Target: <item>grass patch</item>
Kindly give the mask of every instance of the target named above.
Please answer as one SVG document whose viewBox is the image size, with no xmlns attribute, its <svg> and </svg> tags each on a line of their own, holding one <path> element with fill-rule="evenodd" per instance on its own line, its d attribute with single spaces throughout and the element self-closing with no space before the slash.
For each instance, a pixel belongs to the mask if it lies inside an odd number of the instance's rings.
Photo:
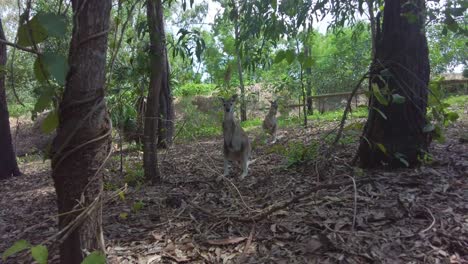
<svg viewBox="0 0 468 264">
<path fill-rule="evenodd" d="M 24 102 L 24 106 L 19 104 L 8 104 L 9 117 L 14 117 L 14 118 L 22 116 L 30 116 L 31 112 L 34 108 L 34 104 L 32 103 L 28 103 Z"/>
<path fill-rule="evenodd" d="M 463 109 L 468 102 L 468 95 L 453 95 L 443 99 L 443 102 L 449 104 L 451 108 L 459 109 L 463 111 Z"/>
<path fill-rule="evenodd" d="M 183 85 L 174 89 L 173 94 L 176 96 L 182 96 L 187 97 L 185 96 L 204 95 L 208 95 L 212 93 L 216 90 L 216 85 L 214 84 L 194 83 L 187 83 Z"/>
</svg>

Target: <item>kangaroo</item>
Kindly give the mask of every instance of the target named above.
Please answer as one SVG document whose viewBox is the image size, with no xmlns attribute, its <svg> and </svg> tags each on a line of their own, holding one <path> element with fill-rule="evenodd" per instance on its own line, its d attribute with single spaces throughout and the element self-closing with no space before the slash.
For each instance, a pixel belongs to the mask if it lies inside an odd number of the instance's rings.
<svg viewBox="0 0 468 264">
<path fill-rule="evenodd" d="M 224 143 L 223 149 L 224 157 L 224 176 L 227 176 L 229 173 L 229 161 L 236 161 L 240 162 L 242 169 L 241 180 L 248 174 L 249 159 L 251 154 L 251 148 L 250 141 L 247 135 L 241 127 L 239 123 L 234 119 L 234 106 L 238 95 L 233 95 L 230 99 L 226 100 L 222 97 L 221 99 L 223 103 L 224 111 L 224 117 L 222 125 L 223 129 Z"/>
<path fill-rule="evenodd" d="M 273 136 L 272 144 L 276 142 L 277 130 L 277 120 L 276 116 L 278 108 L 277 100 L 273 101 L 270 101 L 271 106 L 270 109 L 263 122 L 263 129 L 269 134 Z"/>
</svg>

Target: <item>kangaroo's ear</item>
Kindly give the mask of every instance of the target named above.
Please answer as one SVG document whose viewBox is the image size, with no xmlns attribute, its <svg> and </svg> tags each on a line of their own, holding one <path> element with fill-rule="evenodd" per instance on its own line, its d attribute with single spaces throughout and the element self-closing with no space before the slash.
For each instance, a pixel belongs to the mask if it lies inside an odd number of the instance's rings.
<svg viewBox="0 0 468 264">
<path fill-rule="evenodd" d="M 234 94 L 231 99 L 232 101 L 236 101 L 238 97 L 238 95 L 236 94 Z"/>
<path fill-rule="evenodd" d="M 219 100 L 223 103 L 225 103 L 225 99 L 222 97 L 218 97 Z"/>
</svg>

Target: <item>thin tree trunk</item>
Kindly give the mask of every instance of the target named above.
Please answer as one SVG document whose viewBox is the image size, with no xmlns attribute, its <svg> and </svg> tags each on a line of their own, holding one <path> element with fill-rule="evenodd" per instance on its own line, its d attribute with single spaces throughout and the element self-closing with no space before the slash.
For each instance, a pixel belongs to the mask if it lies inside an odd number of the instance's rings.
<svg viewBox="0 0 468 264">
<path fill-rule="evenodd" d="M 301 88 L 302 102 L 299 103 L 301 104 L 303 109 L 302 109 L 304 116 L 304 124 L 303 122 L 304 127 L 307 127 L 308 120 L 307 119 L 307 112 L 308 114 L 307 107 L 307 102 L 306 104 L 307 98 L 306 91 L 304 83 L 304 71 L 303 62 L 301 62 L 299 63 L 300 75 L 300 84 Z M 296 41 L 296 47 L 298 54 L 300 51 L 299 45 L 299 41 L 297 38 Z"/>
<path fill-rule="evenodd" d="M 0 43 L 0 136 L 0 148 L 2 149 L 0 152 L 0 179 L 4 179 L 8 178 L 12 176 L 18 176 L 21 174 L 17 164 L 16 157 L 13 146 L 10 128 L 9 118 L 9 114 L 7 104 L 5 86 L 5 78 L 6 74 L 5 70 L 7 59 L 7 50 L 5 44 Z M 4 33 L 1 18 L 0 21 L 0 39 L 6 40 Z"/>
<path fill-rule="evenodd" d="M 150 56 L 150 83 L 148 91 L 147 109 L 146 110 L 144 130 L 144 168 L 146 180 L 155 183 L 160 182 L 160 173 L 158 168 L 157 149 L 157 137 L 159 113 L 159 106 L 160 98 L 163 82 L 164 69 L 166 65 L 166 53 L 164 28 L 163 11 L 161 0 L 147 0 L 147 16 L 150 33 L 150 44 L 151 44 L 149 56 Z"/>
<path fill-rule="evenodd" d="M 62 100 L 59 109 L 59 124 L 53 144 L 52 173 L 57 195 L 59 218 L 59 228 L 63 229 L 72 222 L 76 220 L 77 213 L 68 213 L 77 209 L 85 208 L 97 200 L 95 208 L 88 212 L 84 221 L 78 224 L 77 228 L 66 238 L 60 246 L 60 262 L 70 264 L 81 263 L 86 253 L 97 250 L 105 252 L 105 247 L 102 228 L 102 207 L 100 194 L 103 188 L 102 175 L 100 170 L 106 160 L 111 147 L 111 124 L 108 116 L 104 95 L 107 44 L 111 4 L 111 0 L 89 1 L 72 0 L 72 7 L 75 16 L 68 60 L 70 67 Z"/>
<path fill-rule="evenodd" d="M 412 5 L 405 4 L 406 0 L 395 1 L 391 0 L 386 0 L 385 5 L 382 31 L 377 24 L 376 37 L 376 53 L 371 70 L 370 85 L 377 85 L 383 93 L 387 93 L 388 106 L 381 104 L 373 94 L 370 99 L 370 111 L 358 152 L 360 167 L 371 167 L 384 166 L 397 167 L 414 166 L 419 164 L 419 159 L 427 150 L 430 142 L 428 134 L 423 132 L 426 122 L 426 114 L 429 74 L 430 70 L 429 65 L 427 42 L 424 29 L 424 16 L 425 6 L 423 0 L 413 1 Z M 392 94 L 398 94 L 406 98 L 403 104 L 392 103 Z M 415 17 L 417 21 L 408 21 Z M 381 78 L 386 79 L 385 84 Z M 384 113 L 382 115 L 376 109 Z"/>
<path fill-rule="evenodd" d="M 241 101 L 240 99 L 241 106 L 240 104 L 241 121 L 246 121 L 247 119 L 246 103 L 245 98 L 245 88 L 243 80 L 243 70 L 240 51 L 239 45 L 238 45 L 240 37 L 240 28 L 238 19 L 239 15 L 238 9 L 236 4 L 234 0 L 232 0 L 232 3 L 234 7 L 236 13 L 236 17 L 234 23 L 235 31 L 236 49 L 235 47 L 236 56 L 239 81 L 241 96 L 240 94 Z"/>
<path fill-rule="evenodd" d="M 313 115 L 312 97 L 312 88 L 311 79 L 312 71 L 311 67 L 306 67 L 305 74 L 306 72 L 306 86 L 307 106 L 307 112 L 309 115 Z M 308 43 L 305 43 L 304 48 L 305 57 L 308 58 L 310 55 L 310 49 L 307 44 Z"/>
<path fill-rule="evenodd" d="M 243 80 L 242 64 L 241 59 L 240 52 L 238 47 L 236 47 L 237 60 L 237 64 L 239 79 L 240 88 L 241 96 L 240 95 L 241 101 L 240 111 L 241 113 L 241 121 L 246 121 L 247 119 L 246 109 L 245 94 L 245 88 Z"/>
<path fill-rule="evenodd" d="M 371 52 L 372 58 L 374 58 L 376 50 L 376 19 L 374 13 L 374 0 L 367 0 L 367 4 L 368 8 L 370 25 L 371 31 Z"/>
<path fill-rule="evenodd" d="M 170 71 L 169 62 L 167 58 L 167 49 L 166 52 L 166 66 L 164 70 L 163 77 L 162 87 L 160 99 L 160 106 L 159 108 L 161 112 L 160 117 L 161 118 L 158 129 L 158 148 L 166 148 L 172 144 L 173 135 L 174 131 L 174 117 L 175 115 L 171 89 L 169 79 Z"/>
</svg>

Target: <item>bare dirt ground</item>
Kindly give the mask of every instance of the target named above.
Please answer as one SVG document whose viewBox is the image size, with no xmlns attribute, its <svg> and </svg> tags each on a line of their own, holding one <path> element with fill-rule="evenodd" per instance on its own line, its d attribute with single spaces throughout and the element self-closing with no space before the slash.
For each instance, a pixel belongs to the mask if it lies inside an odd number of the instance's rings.
<svg viewBox="0 0 468 264">
<path fill-rule="evenodd" d="M 345 165 L 353 158 L 356 143 L 342 143 L 330 158 L 333 165 L 321 171 L 318 180 L 313 161 L 287 168 L 288 156 L 280 151 L 294 140 L 310 143 L 317 142 L 323 133 L 320 129 L 287 129 L 280 132 L 281 140 L 274 146 L 260 145 L 254 152 L 255 163 L 251 165 L 250 175 L 241 181 L 238 177 L 239 169 L 235 165 L 230 178 L 218 182 L 214 180 L 222 173 L 221 137 L 179 144 L 161 154 L 161 170 L 165 180 L 161 186 L 145 186 L 129 187 L 123 198 L 110 199 L 104 206 L 104 226 L 109 263 L 468 263 L 468 145 L 462 138 L 468 127 L 467 118 L 449 127 L 446 143 L 432 143 L 431 152 L 434 156 L 433 162 L 416 169 L 403 169 L 391 172 L 379 170 L 362 171 Z M 57 231 L 55 194 L 50 174 L 50 163 L 37 158 L 22 158 L 20 166 L 23 176 L 0 182 L 0 253 L 21 238 L 35 244 L 41 243 Z M 119 173 L 119 158 L 117 153 L 109 162 L 105 171 L 108 193 L 124 184 L 124 176 Z M 135 167 L 141 154 L 132 152 L 125 154 L 124 174 L 128 175 Z M 28 258 L 11 258 L 6 263 L 31 263 Z M 50 263 L 57 263 L 57 251 L 53 248 L 49 255 Z"/>
</svg>

